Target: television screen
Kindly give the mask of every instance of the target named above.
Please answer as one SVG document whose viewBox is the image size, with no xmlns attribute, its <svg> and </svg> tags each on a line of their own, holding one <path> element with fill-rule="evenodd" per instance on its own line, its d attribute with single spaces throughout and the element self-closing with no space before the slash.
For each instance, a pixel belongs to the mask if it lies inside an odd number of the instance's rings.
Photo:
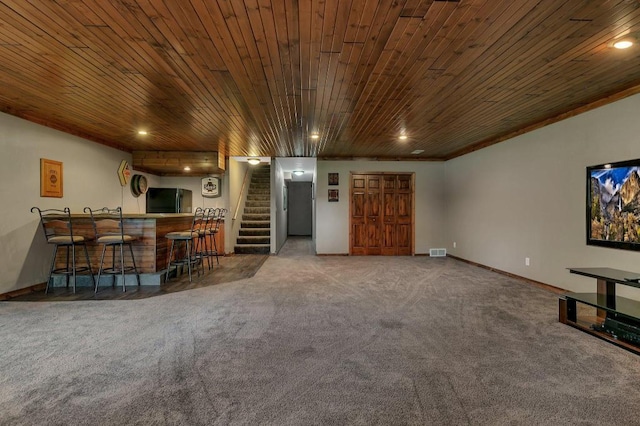
<svg viewBox="0 0 640 426">
<path fill-rule="evenodd" d="M 587 244 L 631 250 L 640 250 L 640 159 L 630 161 L 587 167 Z"/>
</svg>

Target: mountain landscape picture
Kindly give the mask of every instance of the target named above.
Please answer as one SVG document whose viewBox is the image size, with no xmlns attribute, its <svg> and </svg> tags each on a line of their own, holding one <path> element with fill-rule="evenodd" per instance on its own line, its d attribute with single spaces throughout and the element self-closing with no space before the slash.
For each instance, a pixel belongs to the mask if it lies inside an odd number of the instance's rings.
<svg viewBox="0 0 640 426">
<path fill-rule="evenodd" d="M 640 250 L 640 160 L 632 163 L 627 162 L 616 165 L 592 167 L 588 168 L 589 189 L 588 200 L 588 243 L 592 244 Z"/>
</svg>

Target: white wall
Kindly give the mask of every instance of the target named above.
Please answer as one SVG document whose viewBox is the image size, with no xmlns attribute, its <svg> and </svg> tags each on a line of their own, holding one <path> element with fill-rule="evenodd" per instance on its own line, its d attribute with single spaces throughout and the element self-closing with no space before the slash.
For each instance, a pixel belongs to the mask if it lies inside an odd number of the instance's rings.
<svg viewBox="0 0 640 426">
<path fill-rule="evenodd" d="M 249 165 L 247 162 L 240 162 L 233 158 L 229 158 L 228 165 L 228 179 L 229 209 L 225 223 L 225 249 L 227 253 L 232 253 L 238 236 L 245 204 L 249 181 L 247 180 L 245 191 L 240 199 L 242 187 Z M 237 209 L 238 215 L 237 220 L 232 219 Z"/>
<path fill-rule="evenodd" d="M 350 172 L 415 172 L 415 254 L 428 253 L 429 248 L 442 247 L 447 240 L 445 232 L 445 212 L 444 163 L 408 161 L 404 162 L 388 161 L 373 162 L 369 161 L 317 161 L 316 218 L 316 250 L 318 254 L 349 254 L 349 186 Z M 328 175 L 331 171 L 339 173 L 339 185 L 328 187 Z M 328 191 L 330 189 L 339 189 L 339 202 L 328 202 Z"/>
<path fill-rule="evenodd" d="M 586 245 L 586 166 L 640 158 L 640 122 L 637 115 L 640 110 L 640 94 L 563 121 L 447 162 L 446 166 L 448 234 L 447 246 L 452 254 L 478 263 L 573 291 L 595 291 L 595 280 L 568 274 L 567 267 L 608 267 L 640 272 L 640 253 Z M 639 291 L 627 289 L 620 292 L 628 296 L 640 295 Z M 529 257 L 531 265 L 525 267 L 525 257 Z M 456 250 L 451 246 L 454 241 L 458 244 Z"/>
<path fill-rule="evenodd" d="M 317 194 L 318 180 L 317 161 L 314 165 L 312 181 L 312 242 L 315 254 L 317 251 L 316 246 L 317 244 L 317 198 L 316 200 Z"/>
<path fill-rule="evenodd" d="M 284 206 L 284 189 L 285 183 L 283 169 L 277 157 L 272 163 L 272 197 L 271 210 L 272 214 L 271 219 L 271 228 L 272 232 L 271 239 L 271 253 L 278 253 L 281 248 L 284 244 L 287 238 L 287 212 Z"/>
</svg>

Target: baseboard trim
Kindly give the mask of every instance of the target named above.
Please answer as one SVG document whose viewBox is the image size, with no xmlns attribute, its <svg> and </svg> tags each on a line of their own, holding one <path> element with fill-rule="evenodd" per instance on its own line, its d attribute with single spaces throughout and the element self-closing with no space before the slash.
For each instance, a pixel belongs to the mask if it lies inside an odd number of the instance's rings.
<svg viewBox="0 0 640 426">
<path fill-rule="evenodd" d="M 573 293 L 569 290 L 563 289 L 555 286 L 534 280 L 508 272 L 495 268 L 472 261 L 453 255 L 447 253 L 447 256 L 459 261 L 475 266 L 513 278 L 527 283 L 534 286 L 551 292 L 559 295 L 569 293 Z"/>
<path fill-rule="evenodd" d="M 46 283 L 42 283 L 36 284 L 28 287 L 1 294 L 0 295 L 0 301 L 6 301 L 16 297 L 24 295 L 29 293 L 41 291 L 46 288 Z"/>
</svg>

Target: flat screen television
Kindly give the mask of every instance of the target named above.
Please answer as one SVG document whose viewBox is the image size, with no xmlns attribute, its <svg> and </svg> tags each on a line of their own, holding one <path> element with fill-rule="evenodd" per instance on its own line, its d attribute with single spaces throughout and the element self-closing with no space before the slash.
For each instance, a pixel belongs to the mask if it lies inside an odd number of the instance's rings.
<svg viewBox="0 0 640 426">
<path fill-rule="evenodd" d="M 587 230 L 587 244 L 629 250 L 640 250 L 640 159 L 587 167 L 587 210 L 586 214 Z"/>
</svg>

